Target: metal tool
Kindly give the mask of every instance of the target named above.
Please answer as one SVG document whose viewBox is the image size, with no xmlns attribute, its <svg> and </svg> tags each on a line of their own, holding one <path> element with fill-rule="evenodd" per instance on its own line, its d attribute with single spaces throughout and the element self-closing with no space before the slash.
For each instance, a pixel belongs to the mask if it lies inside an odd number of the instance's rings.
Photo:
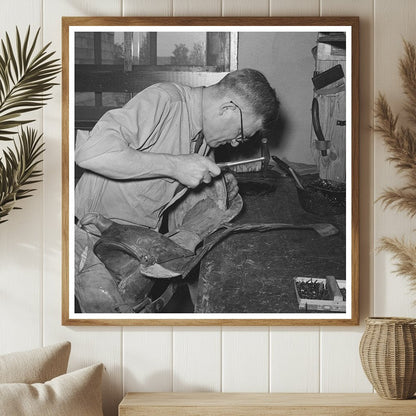
<svg viewBox="0 0 416 416">
<path fill-rule="evenodd" d="M 268 139 L 266 138 L 262 138 L 261 141 L 261 156 L 265 158 L 263 162 L 262 163 L 262 169 L 263 175 L 265 178 L 269 164 L 270 158 L 270 154 L 268 144 Z"/>
<path fill-rule="evenodd" d="M 274 154 L 272 157 L 273 159 L 276 163 L 278 167 L 287 173 L 295 180 L 297 187 L 303 190 L 305 189 L 305 188 L 301 180 L 296 171 L 292 168 L 285 162 L 276 156 Z"/>
<path fill-rule="evenodd" d="M 340 214 L 345 213 L 345 187 L 342 187 L 341 184 L 329 180 L 317 179 L 309 182 L 305 184 L 293 168 L 277 157 L 273 155 L 272 158 L 276 162 L 278 167 L 290 175 L 295 182 L 299 201 L 303 209 L 308 212 L 323 216 Z"/>
<path fill-rule="evenodd" d="M 230 167 L 247 164 L 257 162 L 261 162 L 265 161 L 265 157 L 262 157 L 264 156 L 252 159 L 248 159 L 230 162 L 224 162 L 216 163 L 217 165 L 221 170 L 221 171 L 225 171 L 229 170 Z M 179 193 L 181 191 L 187 188 L 184 184 L 179 184 L 177 188 L 176 187 L 175 195 Z"/>
<path fill-rule="evenodd" d="M 262 155 L 262 157 L 255 158 L 229 162 L 223 162 L 217 163 L 217 166 L 222 170 L 227 170 L 228 168 L 240 165 L 243 165 L 256 162 L 262 162 L 266 161 L 266 157 Z"/>
</svg>

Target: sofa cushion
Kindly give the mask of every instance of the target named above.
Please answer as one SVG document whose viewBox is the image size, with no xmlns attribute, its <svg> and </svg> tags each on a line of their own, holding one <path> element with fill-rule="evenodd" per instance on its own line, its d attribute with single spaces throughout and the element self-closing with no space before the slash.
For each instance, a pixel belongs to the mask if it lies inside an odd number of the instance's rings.
<svg viewBox="0 0 416 416">
<path fill-rule="evenodd" d="M 97 364 L 77 371 L 59 376 L 45 383 L 26 384 L 22 383 L 8 383 L 0 384 L 0 415 L 29 416 L 103 416 L 102 409 L 102 400 L 101 385 L 103 368 L 103 364 Z"/>
<path fill-rule="evenodd" d="M 67 369 L 71 346 L 70 342 L 63 342 L 56 344 L 27 351 L 11 353 L 0 356 L 0 383 L 43 383 L 56 377 L 66 373 Z"/>
</svg>

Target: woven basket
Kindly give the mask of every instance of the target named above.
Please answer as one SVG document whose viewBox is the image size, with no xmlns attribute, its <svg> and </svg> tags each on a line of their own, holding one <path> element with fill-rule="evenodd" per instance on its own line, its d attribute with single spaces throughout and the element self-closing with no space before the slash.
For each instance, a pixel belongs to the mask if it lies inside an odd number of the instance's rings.
<svg viewBox="0 0 416 416">
<path fill-rule="evenodd" d="M 381 397 L 389 399 L 407 399 L 413 397 L 416 391 L 416 320 L 407 318 L 397 318 L 393 317 L 383 318 L 371 317 L 366 319 L 366 328 L 361 340 L 359 349 L 360 353 L 361 362 L 366 375 L 376 391 Z"/>
</svg>

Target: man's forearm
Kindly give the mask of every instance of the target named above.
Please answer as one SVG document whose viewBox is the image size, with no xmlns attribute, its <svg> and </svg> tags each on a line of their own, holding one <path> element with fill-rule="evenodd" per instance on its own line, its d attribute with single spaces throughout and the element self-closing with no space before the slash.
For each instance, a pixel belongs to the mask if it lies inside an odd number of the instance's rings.
<svg viewBox="0 0 416 416">
<path fill-rule="evenodd" d="M 157 153 L 143 152 L 135 150 L 131 148 L 125 148 L 125 149 L 103 154 L 83 160 L 81 156 L 78 159 L 78 165 L 83 168 L 109 178 L 122 180 L 129 179 L 137 179 L 167 177 L 174 178 L 174 164 L 172 160 L 172 155 Z"/>
<path fill-rule="evenodd" d="M 119 180 L 127 180 L 161 178 L 171 178 L 190 188 L 196 188 L 201 182 L 209 183 L 212 177 L 218 176 L 221 172 L 220 168 L 216 164 L 206 157 L 197 154 L 181 155 L 173 155 L 160 153 L 142 152 L 130 148 L 126 148 L 83 159 L 78 157 L 77 162 L 80 167 L 90 170 L 96 173 L 109 178 Z"/>
</svg>

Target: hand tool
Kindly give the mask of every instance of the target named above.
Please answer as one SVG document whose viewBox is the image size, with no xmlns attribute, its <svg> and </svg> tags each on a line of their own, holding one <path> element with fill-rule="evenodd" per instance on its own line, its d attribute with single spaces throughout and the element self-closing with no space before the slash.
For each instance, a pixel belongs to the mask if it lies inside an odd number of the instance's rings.
<svg viewBox="0 0 416 416">
<path fill-rule="evenodd" d="M 314 131 L 319 142 L 321 142 L 325 143 L 326 141 L 321 128 L 319 114 L 319 104 L 317 99 L 313 97 L 312 106 L 312 126 L 313 124 Z M 321 153 L 322 156 L 327 156 L 327 150 L 322 148 Z"/>
<path fill-rule="evenodd" d="M 270 158 L 270 154 L 268 144 L 268 139 L 266 138 L 262 138 L 261 141 L 261 156 L 265 158 L 263 162 L 262 163 L 262 167 L 263 177 L 267 176 L 266 175 L 269 164 Z"/>
<path fill-rule="evenodd" d="M 295 182 L 299 201 L 303 209 L 312 213 L 323 216 L 339 214 L 345 213 L 345 185 L 328 180 L 318 179 L 305 183 L 293 168 L 276 156 L 271 156 L 279 168 L 289 174 Z"/>
<path fill-rule="evenodd" d="M 297 187 L 303 190 L 305 189 L 303 184 L 296 171 L 292 168 L 286 163 L 282 160 L 276 156 L 272 156 L 273 159 L 276 163 L 278 167 L 290 175 L 295 180 Z"/>
<path fill-rule="evenodd" d="M 267 159 L 264 156 L 256 158 L 241 160 L 237 161 L 223 162 L 216 163 L 219 168 L 223 171 L 228 171 L 230 167 L 232 167 L 251 163 L 258 162 L 263 162 Z M 187 188 L 185 185 L 181 184 L 176 188 L 175 195 L 184 189 Z"/>
<path fill-rule="evenodd" d="M 257 162 L 262 162 L 266 161 L 266 156 L 256 158 L 227 162 L 221 162 L 217 163 L 217 166 L 222 170 L 226 170 L 231 167 Z"/>
</svg>

